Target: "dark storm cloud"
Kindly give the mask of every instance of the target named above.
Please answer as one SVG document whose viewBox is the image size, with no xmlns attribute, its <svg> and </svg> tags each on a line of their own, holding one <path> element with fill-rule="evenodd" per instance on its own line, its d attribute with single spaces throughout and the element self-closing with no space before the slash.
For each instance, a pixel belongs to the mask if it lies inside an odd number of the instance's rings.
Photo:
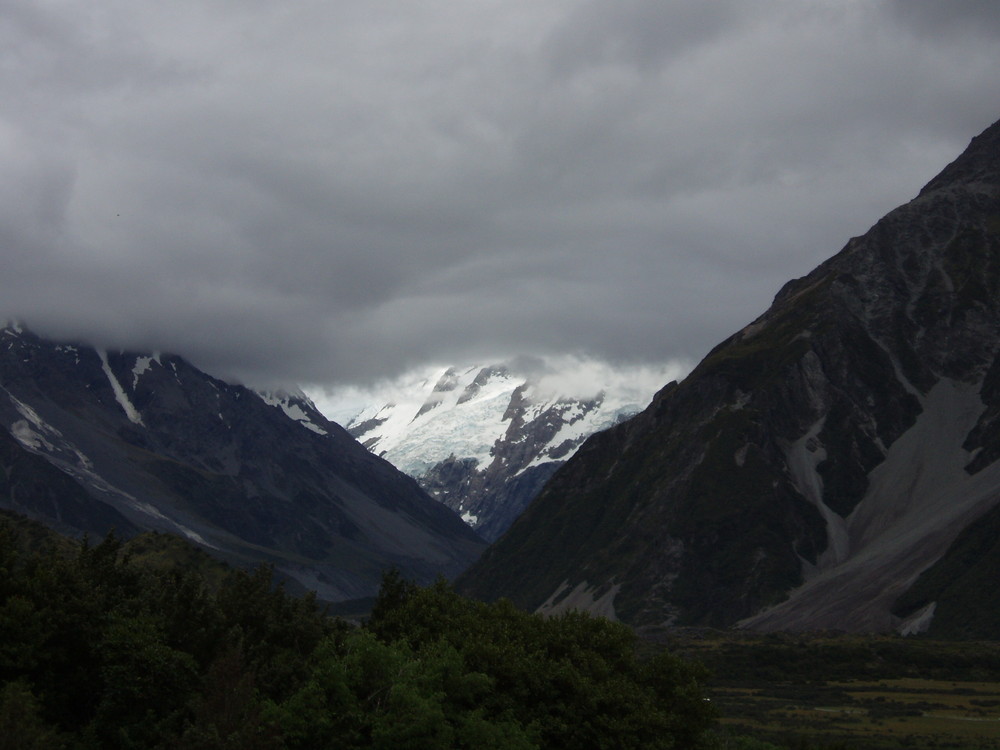
<svg viewBox="0 0 1000 750">
<path fill-rule="evenodd" d="M 169 3 L 0 0 L 0 251 L 3 261 L 0 313 L 56 335 L 84 336 L 103 344 L 177 351 L 216 373 L 258 381 L 360 381 L 389 376 L 427 361 L 566 352 L 625 361 L 691 360 L 761 312 L 786 279 L 806 273 L 891 208 L 909 199 L 977 133 L 1000 116 L 1000 30 L 990 2 L 709 2 L 588 0 L 443 2 Z"/>
<path fill-rule="evenodd" d="M 892 13 L 901 21 L 912 26 L 913 29 L 926 36 L 937 37 L 944 35 L 964 34 L 981 35 L 996 38 L 1000 37 L 1000 16 L 996 3 L 991 0 L 957 0 L 953 2 L 943 3 L 938 0 L 893 0 L 889 5 Z"/>
<path fill-rule="evenodd" d="M 718 37 L 727 29 L 740 22 L 740 9 L 747 10 L 747 4 L 723 0 L 711 3 L 669 2 L 652 3 L 645 0 L 626 0 L 612 4 L 595 0 L 588 0 L 573 7 L 549 40 L 549 59 L 557 71 L 571 74 L 581 68 L 620 64 L 652 70 Z"/>
</svg>

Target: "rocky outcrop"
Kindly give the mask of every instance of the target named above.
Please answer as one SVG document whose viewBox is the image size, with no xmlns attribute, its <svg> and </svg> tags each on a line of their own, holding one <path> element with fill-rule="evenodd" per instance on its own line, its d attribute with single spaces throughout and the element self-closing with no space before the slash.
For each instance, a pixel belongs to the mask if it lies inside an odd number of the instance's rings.
<svg viewBox="0 0 1000 750">
<path fill-rule="evenodd" d="M 554 592 L 575 590 L 585 581 L 595 601 L 616 586 L 613 608 L 619 618 L 647 628 L 684 624 L 735 625 L 760 629 L 811 629 L 888 630 L 919 614 L 894 605 L 921 574 L 942 558 L 957 536 L 1000 502 L 1000 218 L 1000 124 L 992 126 L 918 195 L 808 275 L 785 285 L 765 314 L 716 347 L 682 383 L 667 386 L 640 416 L 587 442 L 546 487 L 532 507 L 459 583 L 467 593 L 508 597 L 531 609 L 549 603 Z"/>
<path fill-rule="evenodd" d="M 478 555 L 484 544 L 457 516 L 431 499 L 411 479 L 366 450 L 299 395 L 273 394 L 263 397 L 248 389 L 212 378 L 176 356 L 101 351 L 85 346 L 53 343 L 15 325 L 0 329 L 0 456 L 4 468 L 0 504 L 70 533 L 105 533 L 113 526 L 122 537 L 146 529 L 180 534 L 230 563 L 249 567 L 267 561 L 297 587 L 316 590 L 323 599 L 334 601 L 371 596 L 377 591 L 383 569 L 395 566 L 412 579 L 429 581 L 439 574 L 454 576 Z"/>
</svg>

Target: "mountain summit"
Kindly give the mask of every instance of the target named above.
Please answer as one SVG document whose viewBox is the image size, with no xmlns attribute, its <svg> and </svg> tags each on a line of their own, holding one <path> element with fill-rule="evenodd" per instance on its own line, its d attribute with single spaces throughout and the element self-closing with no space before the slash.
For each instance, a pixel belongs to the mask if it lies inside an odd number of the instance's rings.
<svg viewBox="0 0 1000 750">
<path fill-rule="evenodd" d="M 920 192 L 807 276 L 785 284 L 766 313 L 713 349 L 683 382 L 666 385 L 642 414 L 587 441 L 510 530 L 459 582 L 463 591 L 485 597 L 507 596 L 524 606 L 552 611 L 574 606 L 599 611 L 643 627 L 699 624 L 771 630 L 831 629 L 1000 635 L 1000 602 L 975 582 L 993 581 L 1000 566 L 1000 549 L 988 530 L 1000 525 L 1000 122 L 973 140 L 968 149 Z"/>
<path fill-rule="evenodd" d="M 581 389 L 590 392 L 582 396 L 563 382 L 566 374 L 539 363 L 525 369 L 505 364 L 440 367 L 406 379 L 406 384 L 380 396 L 345 422 L 345 428 L 368 448 L 414 478 L 435 498 L 461 515 L 484 539 L 495 540 L 509 527 L 547 481 L 590 435 L 637 413 L 648 404 L 656 388 L 645 385 L 648 378 L 593 363 L 575 361 L 563 366 L 595 371 L 589 379 L 601 385 Z"/>
<path fill-rule="evenodd" d="M 271 563 L 283 577 L 331 602 L 375 595 L 384 569 L 395 566 L 408 577 L 430 582 L 437 574 L 455 575 L 478 555 L 484 544 L 456 515 L 429 498 L 414 481 L 366 450 L 337 425 L 325 419 L 302 394 L 266 394 L 215 379 L 176 356 L 109 351 L 48 341 L 15 324 L 0 328 L 0 446 L 4 470 L 0 478 L 0 505 L 40 520 L 64 533 L 105 535 L 113 526 L 122 537 L 147 529 L 180 534 L 220 558 L 240 566 Z"/>
</svg>

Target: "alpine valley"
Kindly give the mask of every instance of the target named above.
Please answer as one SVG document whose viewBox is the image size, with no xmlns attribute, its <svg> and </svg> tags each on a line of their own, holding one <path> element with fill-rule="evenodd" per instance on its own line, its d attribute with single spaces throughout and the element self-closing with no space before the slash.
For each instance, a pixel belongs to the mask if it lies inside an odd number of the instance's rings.
<svg viewBox="0 0 1000 750">
<path fill-rule="evenodd" d="M 351 410 L 341 422 L 362 444 L 417 480 L 428 493 L 458 513 L 488 541 L 496 540 L 523 511 L 544 484 L 590 435 L 638 413 L 649 403 L 656 389 L 655 375 L 662 376 L 666 368 L 617 367 L 574 358 L 548 362 L 525 358 L 504 364 L 440 367 L 414 373 L 367 395 L 369 402 Z M 333 396 L 327 413 L 336 414 L 349 406 Z"/>
<path fill-rule="evenodd" d="M 457 582 L 460 590 L 480 598 L 508 597 L 521 606 L 552 613 L 572 606 L 608 614 L 646 630 L 681 625 L 735 626 L 763 631 L 828 629 L 1000 637 L 1000 540 L 1000 127 L 999 122 L 990 127 L 918 194 L 806 276 L 785 284 L 766 313 L 716 347 L 682 382 L 666 385 L 642 414 L 589 438 L 499 541 Z"/>
<path fill-rule="evenodd" d="M 51 342 L 14 323 L 0 329 L 0 466 L 0 506 L 21 513 L 66 534 L 103 536 L 112 528 L 123 538 L 149 529 L 181 535 L 225 561 L 244 568 L 268 562 L 296 591 L 315 590 L 321 599 L 333 602 L 374 596 L 385 568 L 396 567 L 407 577 L 426 583 L 440 574 L 454 576 L 478 556 L 485 544 L 458 516 L 426 495 L 413 480 L 361 447 L 345 430 L 324 418 L 302 394 L 263 394 L 218 380 L 175 356 L 98 350 L 89 346 Z"/>
</svg>

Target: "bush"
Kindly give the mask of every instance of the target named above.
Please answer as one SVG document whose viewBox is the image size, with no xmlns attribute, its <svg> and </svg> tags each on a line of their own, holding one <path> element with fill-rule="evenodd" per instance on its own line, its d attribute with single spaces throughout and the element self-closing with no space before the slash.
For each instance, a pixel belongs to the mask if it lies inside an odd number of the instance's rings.
<svg viewBox="0 0 1000 750">
<path fill-rule="evenodd" d="M 517 610 L 506 600 L 488 604 L 462 598 L 443 580 L 425 588 L 387 574 L 369 621 L 361 628 L 324 616 L 313 597 L 293 598 L 273 583 L 271 570 L 232 571 L 223 582 L 208 586 L 197 570 L 152 568 L 133 562 L 115 536 L 68 551 L 25 551 L 0 522 L 0 750 L 8 747 L 287 750 L 332 748 L 689 748 L 710 747 L 707 731 L 714 722 L 712 707 L 702 696 L 703 671 L 665 652 L 639 659 L 635 634 L 623 625 L 575 612 L 547 619 Z"/>
</svg>

